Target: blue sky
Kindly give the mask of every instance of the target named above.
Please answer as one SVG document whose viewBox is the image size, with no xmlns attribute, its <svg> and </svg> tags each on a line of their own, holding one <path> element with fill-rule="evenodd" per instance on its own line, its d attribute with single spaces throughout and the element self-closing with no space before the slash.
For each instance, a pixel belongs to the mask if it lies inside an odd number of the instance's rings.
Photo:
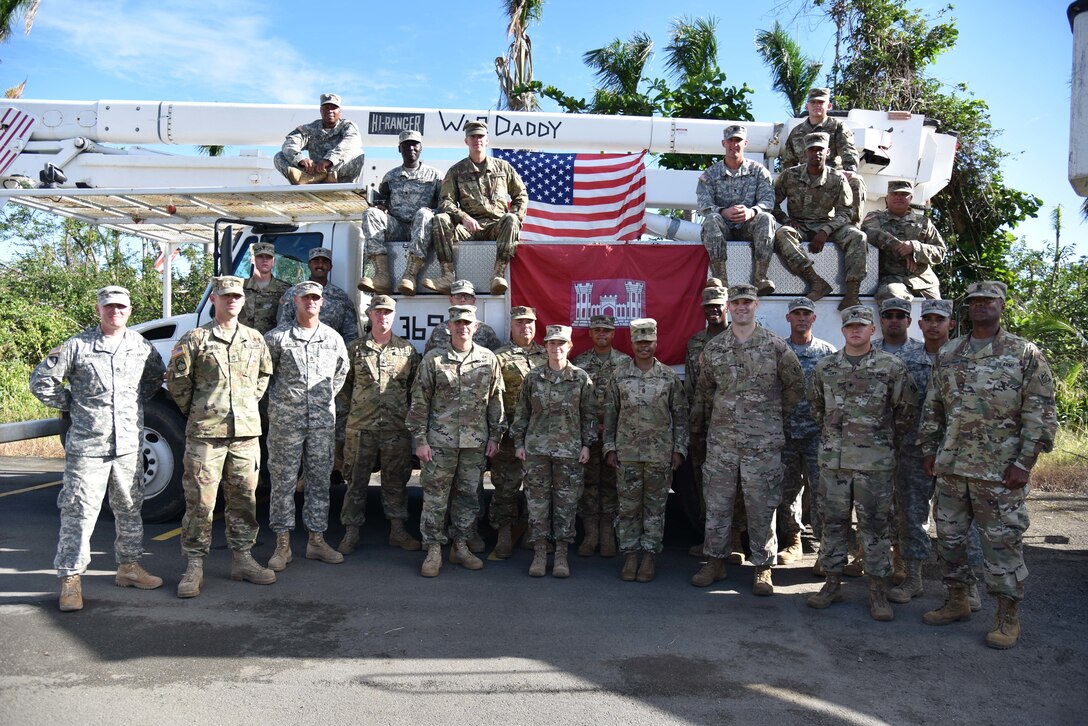
<svg viewBox="0 0 1088 726">
<path fill-rule="evenodd" d="M 499 1 L 390 3 L 325 1 L 321 4 L 220 0 L 43 0 L 30 36 L 16 35 L 0 48 L 0 83 L 6 88 L 27 80 L 27 99 L 116 99 L 288 103 L 314 103 L 322 90 L 338 90 L 347 105 L 493 107 L 498 100 L 493 61 L 508 44 Z M 1088 256 L 1088 238 L 1079 217 L 1079 201 L 1067 182 L 1069 87 L 1072 37 L 1065 15 L 1066 1 L 1044 0 L 1029 11 L 1023 2 L 969 0 L 953 9 L 960 35 L 956 49 L 939 60 L 933 74 L 947 83 L 963 82 L 989 104 L 993 125 L 1003 131 L 998 144 L 1012 155 L 1005 165 L 1006 183 L 1044 199 L 1041 218 L 1021 224 L 1014 232 L 1038 247 L 1051 242 L 1050 211 L 1056 203 L 1065 206 L 1064 240 Z M 720 63 L 732 85 L 749 84 L 755 118 L 762 121 L 785 119 L 784 101 L 770 89 L 769 77 L 753 49 L 755 30 L 772 27 L 776 17 L 796 34 L 807 53 L 830 60 L 834 42 L 831 28 L 812 17 L 798 17 L 799 1 L 717 3 L 643 0 L 549 0 L 542 22 L 531 30 L 536 78 L 580 97 L 591 94 L 592 74 L 581 64 L 581 53 L 642 30 L 652 35 L 657 49 L 647 76 L 661 76 L 669 23 L 675 17 L 715 15 L 719 18 Z M 943 3 L 917 2 L 911 5 L 933 14 Z"/>
</svg>

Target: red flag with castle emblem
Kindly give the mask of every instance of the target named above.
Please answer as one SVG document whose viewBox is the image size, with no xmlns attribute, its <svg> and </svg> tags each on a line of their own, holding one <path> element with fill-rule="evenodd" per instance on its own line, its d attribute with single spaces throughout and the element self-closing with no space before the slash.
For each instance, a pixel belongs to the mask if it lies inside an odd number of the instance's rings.
<svg viewBox="0 0 1088 726">
<path fill-rule="evenodd" d="M 546 324 L 564 324 L 573 326 L 573 356 L 591 347 L 587 331 L 591 316 L 600 314 L 613 315 L 616 320 L 615 347 L 631 355 L 629 324 L 633 318 L 650 317 L 658 321 L 658 346 L 656 356 L 662 362 L 670 365 L 683 363 L 688 339 L 706 325 L 701 306 L 701 293 L 707 278 L 708 258 L 703 245 L 647 244 L 556 244 L 522 243 L 511 263 L 511 304 L 533 306 L 537 312 L 537 339 L 543 339 Z"/>
</svg>

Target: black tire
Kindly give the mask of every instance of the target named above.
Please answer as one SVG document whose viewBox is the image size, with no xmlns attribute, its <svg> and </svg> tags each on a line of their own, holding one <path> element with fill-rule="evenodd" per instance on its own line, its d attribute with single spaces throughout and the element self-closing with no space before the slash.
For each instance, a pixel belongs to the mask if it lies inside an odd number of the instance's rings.
<svg viewBox="0 0 1088 726">
<path fill-rule="evenodd" d="M 162 394 L 145 404 L 144 429 L 141 452 L 144 474 L 145 497 L 142 509 L 142 517 L 145 522 L 156 523 L 175 519 L 184 512 L 185 502 L 182 480 L 186 421 L 175 405 Z"/>
</svg>

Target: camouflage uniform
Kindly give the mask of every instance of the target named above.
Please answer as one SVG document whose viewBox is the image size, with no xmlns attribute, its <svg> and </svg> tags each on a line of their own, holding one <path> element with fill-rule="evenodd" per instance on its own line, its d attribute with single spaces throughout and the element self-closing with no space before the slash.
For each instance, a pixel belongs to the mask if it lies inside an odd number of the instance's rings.
<svg viewBox="0 0 1088 726">
<path fill-rule="evenodd" d="M 495 530 L 512 522 L 517 515 L 518 497 L 526 471 L 522 461 L 515 456 L 516 445 L 512 429 L 501 438 L 499 452 L 491 459 L 491 480 L 494 488 L 489 511 L 489 522 Z M 504 384 L 503 402 L 505 411 L 512 415 L 518 402 L 524 380 L 531 370 L 548 362 L 547 351 L 535 341 L 530 341 L 529 347 L 524 349 L 513 343 L 500 347 L 496 354 Z"/>
<path fill-rule="evenodd" d="M 255 329 L 263 335 L 277 326 L 277 312 L 280 301 L 283 296 L 292 286 L 288 283 L 273 276 L 269 282 L 264 288 L 259 287 L 255 278 L 251 277 L 246 279 L 243 285 L 245 297 L 244 306 L 238 317 L 239 323 Z"/>
<path fill-rule="evenodd" d="M 867 246 L 865 235 L 849 222 L 852 194 L 844 175 L 827 165 L 819 177 L 810 178 L 805 164 L 785 169 L 775 180 L 775 210 L 782 225 L 775 234 L 775 247 L 786 265 L 794 274 L 801 275 L 804 269 L 812 266 L 812 262 L 802 249 L 802 243 L 822 231 L 827 233 L 829 242 L 835 243 L 843 252 L 847 281 L 861 281 L 865 278 Z M 779 208 L 783 201 L 787 201 L 787 214 L 783 214 Z"/>
<path fill-rule="evenodd" d="M 340 521 L 346 526 L 360 526 L 365 522 L 366 496 L 371 474 L 376 463 L 381 462 L 381 498 L 385 517 L 390 520 L 407 520 L 406 487 L 412 472 L 411 441 L 406 422 L 411 387 L 421 358 L 410 343 L 394 334 L 385 346 L 377 345 L 369 333 L 348 347 L 350 366 L 347 381 L 338 398 L 338 408 L 347 411 L 344 474 L 347 485 Z"/>
<path fill-rule="evenodd" d="M 1029 525 L 1026 501 L 1028 487 L 1009 489 L 1002 484 L 1006 467 L 1018 464 L 1029 471 L 1037 456 L 1052 449 L 1057 425 L 1053 376 L 1041 351 L 1033 343 L 1000 329 L 990 344 L 974 352 L 969 336 L 946 343 L 938 354 L 924 406 L 919 441 L 924 456 L 936 456 L 938 552 L 944 563 L 946 584 L 967 584 L 972 580 L 967 561 L 967 531 L 972 518 L 979 523 L 988 592 L 1017 601 L 1023 599 L 1023 581 L 1028 573 L 1023 556 L 1023 534 Z"/>
<path fill-rule="evenodd" d="M 725 261 L 727 257 L 727 240 L 747 240 L 752 242 L 754 261 L 770 261 L 776 224 L 771 212 L 774 205 L 774 192 L 770 174 L 764 166 L 752 160 L 744 160 L 737 171 L 727 169 L 723 161 L 718 161 L 700 175 L 696 190 L 698 211 L 703 217 L 701 239 L 707 250 L 711 261 Z M 757 210 L 752 219 L 739 224 L 724 220 L 719 211 L 739 203 Z"/>
<path fill-rule="evenodd" d="M 389 211 L 383 211 L 372 206 L 364 213 L 362 221 L 362 233 L 365 254 L 385 253 L 389 243 L 394 241 L 409 240 L 408 251 L 410 255 L 422 258 L 426 257 L 431 245 L 434 210 L 438 207 L 439 191 L 442 180 L 440 172 L 433 167 L 420 163 L 414 170 L 401 166 L 386 173 L 379 186 L 374 204 L 384 204 Z"/>
<path fill-rule="evenodd" d="M 851 521 L 851 506 L 856 509 L 865 572 L 872 577 L 887 578 L 892 574 L 889 527 L 897 446 L 909 433 L 916 415 L 917 391 L 909 372 L 900 360 L 874 347 L 854 365 L 842 350 L 818 361 L 808 386 L 808 398 L 813 418 L 821 428 L 819 500 L 823 527 L 818 564 L 830 575 L 841 575 L 846 562 Z"/>
<path fill-rule="evenodd" d="M 432 447 L 433 461 L 422 463 L 421 482 L 424 497 L 421 527 L 423 546 L 448 542 L 443 529 L 448 503 L 451 507 L 451 529 L 455 540 L 466 540 L 474 534 L 479 505 L 477 490 L 485 465 L 485 447 L 488 441 L 499 442 L 506 427 L 502 399 L 503 383 L 497 360 L 491 351 L 474 344 L 468 351 L 458 352 L 452 346 L 431 351 L 424 356 L 413 384 L 407 423 L 417 446 L 426 443 Z"/>
<path fill-rule="evenodd" d="M 597 355 L 592 348 L 574 358 L 574 365 L 586 372 L 594 382 L 594 394 L 596 401 L 595 417 L 597 428 L 590 447 L 590 459 L 584 467 L 584 482 L 583 493 L 578 505 L 578 516 L 595 518 L 599 516 L 614 520 L 618 510 L 617 490 L 616 486 L 617 476 L 616 470 L 606 464 L 603 449 L 603 419 L 609 388 L 608 384 L 616 367 L 631 361 L 631 357 L 613 348 L 604 359 Z"/>
<path fill-rule="evenodd" d="M 781 169 L 784 170 L 790 167 L 806 163 L 806 152 L 805 137 L 809 134 L 817 132 L 827 133 L 829 137 L 827 164 L 834 169 L 855 172 L 849 183 L 853 199 L 852 210 L 852 221 L 856 224 L 860 219 L 860 209 L 867 196 L 866 186 L 863 178 L 856 173 L 859 160 L 853 133 L 844 123 L 835 118 L 828 116 L 819 125 L 813 125 L 807 117 L 791 131 L 780 153 Z"/>
<path fill-rule="evenodd" d="M 314 163 L 324 160 L 330 161 L 339 182 L 353 182 L 357 180 L 362 170 L 364 159 L 359 130 L 354 122 L 341 117 L 331 129 L 325 129 L 321 119 L 297 127 L 287 135 L 280 152 L 275 155 L 273 161 L 275 168 L 286 177 L 289 168 L 296 167 L 306 151 L 310 158 Z"/>
<path fill-rule="evenodd" d="M 496 353 L 503 345 L 493 327 L 481 321 L 473 337 L 474 344 L 479 345 Z M 436 349 L 444 349 L 449 346 L 450 338 L 447 322 L 443 321 L 433 329 L 432 333 L 425 345 L 424 354 Z"/>
<path fill-rule="evenodd" d="M 433 240 L 438 261 L 452 263 L 454 249 L 459 242 L 472 239 L 481 240 L 496 240 L 497 259 L 508 260 L 515 254 L 521 227 L 528 206 L 528 193 L 517 171 L 508 162 L 488 156 L 478 165 L 467 157 L 451 166 L 442 182 L 440 194 L 439 213 L 435 216 L 433 226 Z M 482 227 L 476 234 L 471 233 L 460 223 L 465 213 L 475 219 Z"/>
<path fill-rule="evenodd" d="M 944 260 L 948 250 L 944 240 L 930 219 L 923 214 L 912 210 L 900 218 L 886 210 L 870 212 L 866 217 L 861 227 L 871 245 L 879 250 L 879 284 L 876 294 L 878 300 L 893 297 L 910 298 L 916 296 L 932 299 L 940 299 L 939 281 L 933 268 Z M 909 242 L 915 250 L 911 259 L 918 265 L 914 273 L 908 270 L 902 257 L 894 249 L 904 242 Z"/>
<path fill-rule="evenodd" d="M 271 358 L 263 338 L 256 330 L 240 325 L 233 329 L 224 329 L 214 320 L 186 333 L 174 348 L 167 369 L 166 384 L 176 404 L 187 419 L 183 483 L 186 499 L 186 511 L 182 521 L 182 551 L 189 557 L 206 557 L 211 545 L 213 511 L 221 480 L 226 498 L 225 518 L 228 546 L 235 551 L 249 551 L 256 541 L 257 533 L 255 490 L 258 483 L 261 425 L 257 404 L 266 390 L 272 370 Z"/>
<path fill-rule="evenodd" d="M 671 368 L 654 359 L 652 369 L 643 373 L 632 359 L 617 365 L 611 378 L 604 416 L 604 453 L 616 452 L 620 464 L 617 477 L 618 510 L 616 531 L 621 551 L 628 553 L 644 551 L 658 554 L 662 549 L 665 506 L 672 477 L 672 453 L 687 454 L 688 436 L 688 405 L 681 381 Z"/>
<path fill-rule="evenodd" d="M 751 548 L 751 560 L 756 567 L 772 567 L 776 560 L 777 542 L 772 526 L 774 513 L 782 497 L 782 473 L 781 451 L 784 444 L 784 418 L 804 394 L 804 374 L 795 356 L 781 337 L 757 325 L 751 337 L 743 342 L 738 342 L 731 327 L 714 338 L 703 350 L 693 403 L 692 430 L 706 432 L 707 442 L 704 489 L 706 512 L 704 555 L 724 560 L 730 551 L 734 502 L 739 487 L 744 497 Z"/>
<path fill-rule="evenodd" d="M 65 447 L 66 458 L 62 489 L 58 498 L 61 522 L 55 565 L 59 577 L 83 574 L 91 560 L 89 542 L 107 488 L 115 522 L 115 556 L 118 564 L 139 562 L 142 552 L 143 528 L 141 514 L 144 492 L 140 451 L 144 401 L 151 399 L 161 386 L 164 367 L 158 352 L 137 332 L 125 329 L 120 339 L 105 337 L 97 326 L 67 340 L 36 367 L 29 380 L 30 391 L 47 406 L 70 412 L 71 420 Z"/>
<path fill-rule="evenodd" d="M 358 315 L 356 305 L 346 291 L 330 282 L 323 289 L 323 301 L 320 313 L 320 322 L 324 323 L 341 335 L 346 346 L 359 338 Z M 278 326 L 293 325 L 297 314 L 295 300 L 296 286 L 292 286 L 284 294 L 280 302 L 277 315 Z"/>
<path fill-rule="evenodd" d="M 586 372 L 568 363 L 561 371 L 556 371 L 546 362 L 531 370 L 524 379 L 510 427 L 514 448 L 524 448 L 527 456 L 525 473 L 530 532 L 529 541 L 536 543 L 550 538 L 558 542 L 573 543 L 576 533 L 575 516 L 583 485 L 583 466 L 577 461 L 582 447 L 588 447 L 597 437 L 597 403 L 592 380 Z"/>
<path fill-rule="evenodd" d="M 348 372 L 349 360 L 342 338 L 330 327 L 321 323 L 312 331 L 296 325 L 280 326 L 265 335 L 274 371 L 269 390 L 268 401 L 269 429 L 267 439 L 269 454 L 268 464 L 271 483 L 270 508 L 270 527 L 277 534 L 294 529 L 296 517 L 294 499 L 300 463 L 305 481 L 303 519 L 307 531 L 322 533 L 328 528 L 329 493 L 335 443 L 336 411 L 334 399 L 343 386 Z"/>
</svg>

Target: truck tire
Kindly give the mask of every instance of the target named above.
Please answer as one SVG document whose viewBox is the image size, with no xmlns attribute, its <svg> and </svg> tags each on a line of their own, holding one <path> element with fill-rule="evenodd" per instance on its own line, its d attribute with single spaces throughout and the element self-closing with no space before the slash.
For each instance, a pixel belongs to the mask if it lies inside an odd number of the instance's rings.
<svg viewBox="0 0 1088 726">
<path fill-rule="evenodd" d="M 185 420 L 172 402 L 158 396 L 145 404 L 143 437 L 141 453 L 144 470 L 144 480 L 145 496 L 142 511 L 143 521 L 153 523 L 162 522 L 174 519 L 184 513 L 185 501 L 182 482 L 185 441 Z"/>
</svg>

